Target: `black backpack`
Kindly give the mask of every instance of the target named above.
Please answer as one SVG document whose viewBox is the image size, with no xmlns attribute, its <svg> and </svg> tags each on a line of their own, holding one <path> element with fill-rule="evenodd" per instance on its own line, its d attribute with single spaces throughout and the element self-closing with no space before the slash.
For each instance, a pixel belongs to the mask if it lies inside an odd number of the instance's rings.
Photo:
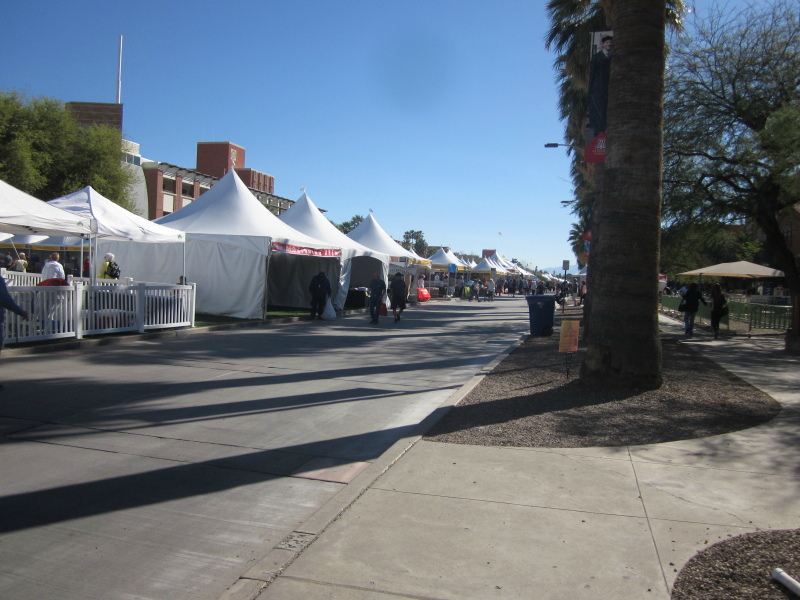
<svg viewBox="0 0 800 600">
<path fill-rule="evenodd" d="M 108 265 L 106 272 L 106 277 L 113 279 L 119 279 L 121 272 L 120 268 L 115 261 L 111 261 Z"/>
</svg>

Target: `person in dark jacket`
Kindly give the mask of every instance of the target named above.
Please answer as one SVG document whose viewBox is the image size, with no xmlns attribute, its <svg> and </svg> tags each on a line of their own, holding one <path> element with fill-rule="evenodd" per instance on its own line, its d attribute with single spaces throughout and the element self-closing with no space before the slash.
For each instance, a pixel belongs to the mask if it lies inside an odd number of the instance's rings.
<svg viewBox="0 0 800 600">
<path fill-rule="evenodd" d="M 325 273 L 322 271 L 312 279 L 309 289 L 311 296 L 311 318 L 313 319 L 316 314 L 318 320 L 322 320 L 322 316 L 327 300 L 332 294 L 331 284 Z"/>
<path fill-rule="evenodd" d="M 379 272 L 376 272 L 369 286 L 370 292 L 369 307 L 370 305 L 370 324 L 378 324 L 379 322 L 380 308 L 387 290 L 386 285 Z"/>
<path fill-rule="evenodd" d="M 10 310 L 27 320 L 29 316 L 27 312 L 18 305 L 11 296 L 9 292 L 4 278 L 0 275 L 0 352 L 4 346 L 5 316 L 5 311 Z M 4 254 L 0 256 L 0 266 L 9 269 L 14 262 L 10 256 Z M 0 391 L 4 388 L 0 383 Z"/>
<path fill-rule="evenodd" d="M 714 339 L 718 339 L 720 322 L 723 316 L 727 315 L 727 301 L 723 292 L 719 284 L 714 284 L 711 294 L 711 325 L 714 332 Z"/>
<path fill-rule="evenodd" d="M 704 305 L 708 305 L 698 290 L 698 283 L 691 283 L 687 291 L 683 297 L 683 302 L 685 306 L 684 314 L 685 332 L 685 336 L 692 336 L 694 323 L 696 314 L 699 309 L 699 304 L 701 301 Z"/>
<path fill-rule="evenodd" d="M 406 306 L 407 287 L 402 274 L 399 272 L 395 274 L 395 279 L 390 282 L 388 290 L 388 294 L 390 299 L 394 317 L 394 322 L 400 321 L 402 313 Z"/>
</svg>

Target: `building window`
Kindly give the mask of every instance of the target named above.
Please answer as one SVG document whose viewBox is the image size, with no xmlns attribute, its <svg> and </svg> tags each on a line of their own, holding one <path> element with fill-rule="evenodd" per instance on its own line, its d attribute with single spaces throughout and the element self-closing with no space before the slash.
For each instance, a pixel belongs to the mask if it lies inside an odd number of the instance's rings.
<svg viewBox="0 0 800 600">
<path fill-rule="evenodd" d="M 175 193 L 176 189 L 176 183 L 175 179 L 171 179 L 164 176 L 162 184 L 162 189 L 167 192 Z"/>
<path fill-rule="evenodd" d="M 163 212 L 165 215 L 174 212 L 174 196 L 169 194 L 163 194 Z M 173 182 L 174 185 L 174 179 Z"/>
<path fill-rule="evenodd" d="M 193 182 L 182 181 L 182 195 L 185 197 L 193 197 L 194 189 Z"/>
</svg>

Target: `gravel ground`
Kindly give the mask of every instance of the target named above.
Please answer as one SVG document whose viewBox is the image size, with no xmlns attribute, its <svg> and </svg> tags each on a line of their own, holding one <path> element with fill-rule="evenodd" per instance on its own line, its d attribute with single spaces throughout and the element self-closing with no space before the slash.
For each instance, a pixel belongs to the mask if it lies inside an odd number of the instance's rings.
<svg viewBox="0 0 800 600">
<path fill-rule="evenodd" d="M 672 600 L 748 600 L 795 599 L 798 597 L 770 577 L 773 568 L 780 568 L 796 579 L 800 579 L 800 530 L 772 530 L 745 534 L 715 544 L 697 554 L 683 567 L 674 584 Z"/>
<path fill-rule="evenodd" d="M 585 349 L 573 354 L 569 380 L 566 374 L 566 355 L 558 352 L 558 335 L 548 337 L 531 337 L 507 357 L 427 434 L 427 439 L 440 442 L 502 446 L 537 447 L 576 447 L 638 445 L 704 437 L 747 428 L 769 421 L 780 412 L 780 405 L 771 398 L 692 350 L 687 346 L 674 341 L 663 341 L 663 368 L 665 383 L 660 389 L 642 392 L 586 388 L 577 378 Z M 565 317 L 580 318 L 572 308 Z"/>
<path fill-rule="evenodd" d="M 572 356 L 569 379 L 566 373 L 566 354 L 558 354 L 558 336 L 529 338 L 510 354 L 425 435 L 428 441 L 478 445 L 532 447 L 581 447 L 649 444 L 705 437 L 752 427 L 769 421 L 780 412 L 780 405 L 767 395 L 677 341 L 662 341 L 664 384 L 661 389 L 642 392 L 588 389 L 576 378 L 585 350 L 581 349 Z M 766 531 L 734 537 L 710 547 L 694 556 L 680 572 L 671 597 L 675 600 L 706 600 L 727 599 L 754 600 L 797 597 L 770 579 L 770 571 L 777 566 L 800 579 L 800 533 L 793 531 Z M 580 319 L 582 309 L 570 307 L 563 317 L 559 309 L 558 319 Z"/>
</svg>

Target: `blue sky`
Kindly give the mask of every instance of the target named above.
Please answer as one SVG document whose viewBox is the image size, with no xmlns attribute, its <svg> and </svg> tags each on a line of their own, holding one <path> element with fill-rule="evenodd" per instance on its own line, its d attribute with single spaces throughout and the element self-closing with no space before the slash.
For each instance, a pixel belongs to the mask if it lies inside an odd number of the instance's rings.
<svg viewBox="0 0 800 600">
<path fill-rule="evenodd" d="M 230 141 L 246 147 L 246 166 L 274 175 L 276 194 L 296 200 L 305 185 L 310 198 L 336 222 L 373 210 L 377 221 L 396 239 L 409 229 L 422 230 L 429 244 L 449 245 L 457 252 L 479 253 L 484 247 L 540 267 L 560 267 L 563 258 L 576 263 L 566 240 L 574 218 L 560 202 L 572 198 L 566 149 L 544 149 L 544 142 L 562 142 L 563 128 L 558 118 L 552 54 L 546 52 L 543 41 L 547 27 L 544 1 L 402 0 L 292 0 L 222 3 L 205 1 L 115 3 L 84 0 L 57 2 L 32 1 L 4 5 L 0 12 L 0 88 L 68 101 L 115 102 L 118 36 L 124 35 L 122 95 L 125 137 L 140 144 L 143 157 L 193 168 L 197 141 Z"/>
</svg>

